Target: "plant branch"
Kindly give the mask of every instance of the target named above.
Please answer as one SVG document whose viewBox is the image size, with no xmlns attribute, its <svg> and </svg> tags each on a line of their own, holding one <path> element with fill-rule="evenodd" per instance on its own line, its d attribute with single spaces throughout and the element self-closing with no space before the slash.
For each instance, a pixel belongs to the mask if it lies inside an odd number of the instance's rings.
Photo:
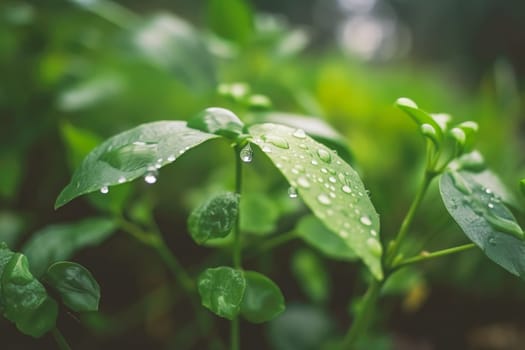
<svg viewBox="0 0 525 350">
<path fill-rule="evenodd" d="M 60 331 L 56 326 L 52 331 L 52 334 L 60 350 L 71 350 L 71 348 L 70 346 Z"/>
<path fill-rule="evenodd" d="M 449 248 L 432 252 L 422 252 L 418 255 L 410 258 L 405 259 L 397 263 L 393 267 L 393 269 L 398 269 L 405 266 L 432 259 L 457 253 L 472 249 L 477 246 L 473 243 L 463 245 Z"/>
</svg>

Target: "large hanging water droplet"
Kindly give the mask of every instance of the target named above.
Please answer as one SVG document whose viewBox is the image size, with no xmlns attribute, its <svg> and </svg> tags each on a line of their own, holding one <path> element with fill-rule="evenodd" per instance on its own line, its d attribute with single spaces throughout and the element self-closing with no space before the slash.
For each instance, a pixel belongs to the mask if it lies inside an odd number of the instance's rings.
<svg viewBox="0 0 525 350">
<path fill-rule="evenodd" d="M 297 180 L 297 183 L 300 187 L 305 188 L 310 188 L 310 183 L 307 179 L 303 177 L 299 177 Z"/>
<path fill-rule="evenodd" d="M 363 225 L 367 226 L 371 226 L 372 225 L 372 221 L 371 221 L 370 217 L 369 217 L 365 215 L 361 217 L 360 216 L 360 221 Z"/>
<path fill-rule="evenodd" d="M 284 149 L 288 149 L 289 147 L 289 145 L 287 141 L 283 138 L 279 136 L 273 135 L 264 135 L 263 138 L 263 140 L 277 147 Z"/>
<path fill-rule="evenodd" d="M 158 176 L 157 172 L 151 171 L 144 176 L 144 181 L 149 184 L 153 184 L 157 182 L 157 176 Z"/>
<path fill-rule="evenodd" d="M 376 256 L 381 256 L 382 252 L 382 247 L 379 241 L 375 238 L 371 238 L 373 237 L 369 238 L 368 238 L 366 243 L 371 253 Z"/>
<path fill-rule="evenodd" d="M 137 141 L 136 142 L 118 147 L 102 154 L 99 159 L 107 163 L 112 167 L 120 170 L 128 172 L 140 169 L 146 167 L 147 165 L 155 162 L 157 158 L 157 143 Z"/>
<path fill-rule="evenodd" d="M 295 187 L 289 187 L 288 192 L 288 196 L 291 198 L 297 198 L 298 196 L 298 195 L 297 191 Z"/>
<path fill-rule="evenodd" d="M 253 157 L 253 152 L 249 143 L 246 146 L 242 148 L 239 154 L 240 158 L 243 162 L 248 163 L 252 161 Z"/>
<path fill-rule="evenodd" d="M 317 150 L 317 153 L 320 159 L 326 163 L 330 163 L 331 159 L 331 155 L 330 152 L 325 149 L 320 148 L 320 149 Z"/>
<path fill-rule="evenodd" d="M 302 139 L 306 138 L 306 134 L 304 130 L 300 129 L 297 129 L 293 134 L 293 136 L 297 138 Z"/>
<path fill-rule="evenodd" d="M 331 204 L 331 200 L 328 196 L 324 194 L 321 194 L 317 196 L 317 198 L 318 202 L 324 205 L 329 205 Z"/>
<path fill-rule="evenodd" d="M 104 186 L 100 188 L 100 192 L 103 194 L 107 194 L 109 192 L 109 188 L 108 186 Z"/>
</svg>

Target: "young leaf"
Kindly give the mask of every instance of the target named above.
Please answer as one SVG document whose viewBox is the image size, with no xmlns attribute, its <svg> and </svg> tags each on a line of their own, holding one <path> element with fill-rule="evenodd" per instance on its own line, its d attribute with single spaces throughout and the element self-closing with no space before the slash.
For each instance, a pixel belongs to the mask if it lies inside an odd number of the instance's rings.
<svg viewBox="0 0 525 350">
<path fill-rule="evenodd" d="M 231 320 L 236 317 L 239 313 L 246 286 L 246 281 L 242 271 L 222 266 L 224 267 L 211 268 L 207 269 L 199 276 L 198 283 L 198 291 L 201 298 L 202 305 L 210 310 L 217 315 Z"/>
<path fill-rule="evenodd" d="M 35 233 L 31 237 L 21 249 L 30 261 L 32 273 L 38 276 L 42 275 L 50 265 L 54 262 L 71 258 L 75 252 L 83 248 L 98 245 L 110 236 L 116 230 L 117 225 L 114 220 L 103 218 L 92 218 L 77 222 L 66 224 L 51 225 Z"/>
<path fill-rule="evenodd" d="M 302 218 L 298 223 L 295 230 L 301 238 L 311 246 L 317 249 L 325 255 L 331 258 L 341 260 L 355 260 L 358 258 L 355 252 L 347 245 L 345 243 L 344 239 L 337 235 L 334 235 L 316 216 L 310 215 Z"/>
<path fill-rule="evenodd" d="M 480 247 L 489 258 L 510 272 L 525 279 L 525 247 L 524 234 L 512 214 L 490 188 L 485 188 L 466 174 L 449 171 L 443 174 L 440 180 L 440 193 L 445 206 L 450 214 L 470 240 Z"/>
<path fill-rule="evenodd" d="M 285 303 L 284 298 L 278 286 L 271 280 L 267 277 L 257 272 L 251 271 L 244 271 L 244 277 L 246 281 L 246 287 L 241 306 L 241 313 L 244 318 L 253 323 L 261 323 L 266 322 L 276 317 L 285 310 Z"/>
<path fill-rule="evenodd" d="M 159 121 L 141 125 L 112 137 L 94 149 L 84 160 L 78 169 L 74 173 L 70 183 L 65 187 L 56 200 L 55 208 L 59 208 L 78 196 L 95 191 L 108 192 L 110 186 L 132 181 L 137 178 L 144 176 L 146 180 L 160 168 L 174 161 L 182 154 L 188 150 L 216 136 L 187 127 L 184 121 Z"/>
<path fill-rule="evenodd" d="M 415 102 L 407 98 L 399 98 L 395 104 L 399 108 L 407 114 L 420 126 L 424 124 L 428 124 L 434 128 L 436 134 L 436 138 L 440 143 L 443 138 L 443 130 L 433 117 L 428 113 L 424 111 L 417 106 Z"/>
<path fill-rule="evenodd" d="M 188 221 L 188 229 L 192 237 L 196 243 L 201 244 L 207 241 L 208 239 L 219 238 L 227 236 L 234 226 L 238 214 L 239 202 L 239 195 L 235 193 L 229 192 L 214 196 L 193 211 L 190 215 Z"/>
<path fill-rule="evenodd" d="M 12 322 L 16 324 L 17 328 L 23 333 L 35 337 L 40 337 L 55 327 L 58 310 L 56 302 L 49 297 L 44 287 L 31 273 L 29 269 L 27 258 L 23 255 L 19 253 L 15 253 L 5 267 L 1 277 L 2 293 L 0 296 L 4 309 L 4 316 Z"/>
<path fill-rule="evenodd" d="M 238 117 L 234 113 L 229 110 L 221 108 L 211 107 L 201 112 L 188 121 L 188 127 L 203 131 L 209 133 L 223 136 L 230 139 L 234 140 L 242 134 L 244 125 Z"/>
<path fill-rule="evenodd" d="M 61 261 L 53 264 L 49 267 L 44 277 L 45 279 L 60 295 L 64 304 L 72 310 L 78 312 L 97 311 L 100 298 L 100 288 L 97 282 L 90 272 L 84 267 L 73 262 Z"/>
<path fill-rule="evenodd" d="M 347 164 L 335 153 L 312 139 L 299 129 L 294 129 L 286 126 L 273 124 L 261 124 L 250 127 L 249 131 L 253 138 L 253 142 L 262 149 L 286 178 L 313 212 L 327 227 L 344 240 L 345 244 L 353 250 L 365 263 L 377 279 L 381 279 L 383 275 L 381 265 L 382 247 L 378 239 L 379 225 L 379 218 L 370 200 L 359 176 L 351 166 Z"/>
</svg>

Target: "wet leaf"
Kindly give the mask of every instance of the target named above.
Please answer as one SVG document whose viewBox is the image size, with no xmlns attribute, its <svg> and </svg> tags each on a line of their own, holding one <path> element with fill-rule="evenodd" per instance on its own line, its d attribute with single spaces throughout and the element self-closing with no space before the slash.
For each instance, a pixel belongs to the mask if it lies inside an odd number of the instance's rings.
<svg viewBox="0 0 525 350">
<path fill-rule="evenodd" d="M 206 270 L 199 276 L 198 283 L 198 291 L 201 298 L 201 304 L 217 315 L 231 320 L 236 317 L 239 313 L 246 286 L 246 281 L 242 271 L 227 267 L 219 267 L 215 268 L 210 268 Z"/>
<path fill-rule="evenodd" d="M 233 140 L 235 140 L 238 136 L 242 134 L 244 125 L 238 117 L 231 111 L 223 108 L 211 107 L 201 112 L 188 121 L 188 127 L 203 131 L 209 133 L 223 136 Z"/>
<path fill-rule="evenodd" d="M 278 286 L 271 280 L 267 277 L 257 272 L 251 271 L 244 271 L 244 275 L 246 282 L 246 287 L 241 307 L 241 313 L 244 318 L 253 323 L 261 323 L 266 322 L 276 317 L 285 310 L 285 303 L 284 298 Z"/>
<path fill-rule="evenodd" d="M 249 132 L 253 137 L 253 141 L 272 161 L 311 210 L 324 224 L 344 241 L 365 263 L 377 279 L 381 279 L 383 275 L 381 265 L 382 247 L 379 241 L 379 218 L 371 202 L 359 176 L 351 166 L 346 163 L 333 151 L 309 137 L 302 129 L 296 129 L 281 125 L 271 124 L 262 124 L 249 127 Z"/>
<path fill-rule="evenodd" d="M 430 114 L 424 111 L 417 106 L 415 102 L 407 98 L 399 98 L 396 102 L 396 106 L 411 117 L 419 126 L 426 124 L 432 126 L 435 132 L 435 136 L 438 142 L 441 142 L 443 138 L 443 132 L 442 128 Z"/>
<path fill-rule="evenodd" d="M 59 208 L 78 196 L 95 191 L 108 192 L 111 186 L 129 182 L 143 176 L 147 182 L 152 183 L 157 170 L 174 161 L 188 150 L 216 136 L 187 127 L 184 121 L 159 121 L 141 125 L 112 137 L 94 149 L 84 160 L 78 169 L 74 173 L 70 183 L 65 187 L 56 200 L 55 208 Z"/>
<path fill-rule="evenodd" d="M 467 174 L 448 171 L 443 174 L 440 180 L 440 190 L 441 196 L 447 210 L 469 239 L 481 248 L 485 255 L 510 272 L 523 278 L 525 277 L 525 247 L 524 234 L 514 217 L 501 200 L 490 188 L 482 186 Z"/>
<path fill-rule="evenodd" d="M 229 192 L 214 196 L 198 207 L 190 214 L 188 221 L 188 229 L 193 239 L 199 244 L 205 243 L 208 239 L 221 238 L 227 236 L 235 225 L 239 207 L 239 195 L 234 193 Z"/>
<path fill-rule="evenodd" d="M 67 307 L 76 312 L 97 311 L 100 298 L 100 288 L 97 282 L 90 272 L 84 267 L 73 262 L 61 261 L 53 264 L 49 267 L 44 277 L 47 282 L 58 292 L 61 297 L 63 302 Z"/>
<path fill-rule="evenodd" d="M 4 309 L 4 316 L 12 322 L 16 324 L 17 328 L 23 333 L 35 337 L 40 337 L 55 327 L 58 310 L 56 302 L 49 297 L 43 285 L 33 276 L 29 270 L 28 261 L 26 257 L 19 253 L 15 253 L 5 267 L 1 277 L 2 292 L 0 296 Z"/>
</svg>

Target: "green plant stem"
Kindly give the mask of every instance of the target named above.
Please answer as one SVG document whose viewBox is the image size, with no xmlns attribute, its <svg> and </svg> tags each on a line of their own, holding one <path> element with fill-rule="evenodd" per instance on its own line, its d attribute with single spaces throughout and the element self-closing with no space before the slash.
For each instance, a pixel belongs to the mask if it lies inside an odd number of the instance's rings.
<svg viewBox="0 0 525 350">
<path fill-rule="evenodd" d="M 400 246 L 405 237 L 409 230 L 413 220 L 416 212 L 420 205 L 433 178 L 434 178 L 435 174 L 426 171 L 422 183 L 417 193 L 415 198 L 410 207 L 406 215 L 396 236 L 389 246 L 387 252 L 385 260 L 385 265 L 386 269 L 392 268 L 393 263 L 399 251 Z"/>
<path fill-rule="evenodd" d="M 236 269 L 242 269 L 242 248 L 241 243 L 240 220 L 240 211 L 239 209 L 235 222 L 234 231 L 233 257 L 233 264 Z M 241 146 L 237 146 L 234 148 L 235 158 L 235 191 L 240 197 L 242 188 L 242 163 L 240 157 Z M 231 343 L 229 348 L 232 350 L 240 350 L 240 326 L 239 317 L 235 316 L 231 321 L 230 338 Z"/>
<path fill-rule="evenodd" d="M 261 244 L 258 249 L 259 252 L 264 252 L 269 250 L 273 250 L 276 247 L 286 243 L 299 237 L 297 232 L 295 231 L 292 231 L 288 232 L 279 234 L 276 236 L 269 239 Z"/>
<path fill-rule="evenodd" d="M 71 348 L 70 346 L 60 331 L 56 326 L 52 331 L 52 334 L 60 350 L 71 350 Z"/>
<path fill-rule="evenodd" d="M 422 252 L 420 255 L 405 259 L 397 263 L 393 267 L 394 269 L 398 269 L 405 266 L 424 261 L 461 252 L 472 249 L 477 246 L 473 243 L 463 245 L 449 248 L 432 252 Z"/>
<path fill-rule="evenodd" d="M 345 336 L 341 345 L 341 349 L 354 349 L 356 342 L 361 335 L 365 334 L 366 331 L 370 322 L 371 317 L 374 315 L 374 311 L 380 291 L 384 281 L 374 280 L 369 286 L 367 291 L 364 296 L 356 316 L 349 330 Z"/>
</svg>

